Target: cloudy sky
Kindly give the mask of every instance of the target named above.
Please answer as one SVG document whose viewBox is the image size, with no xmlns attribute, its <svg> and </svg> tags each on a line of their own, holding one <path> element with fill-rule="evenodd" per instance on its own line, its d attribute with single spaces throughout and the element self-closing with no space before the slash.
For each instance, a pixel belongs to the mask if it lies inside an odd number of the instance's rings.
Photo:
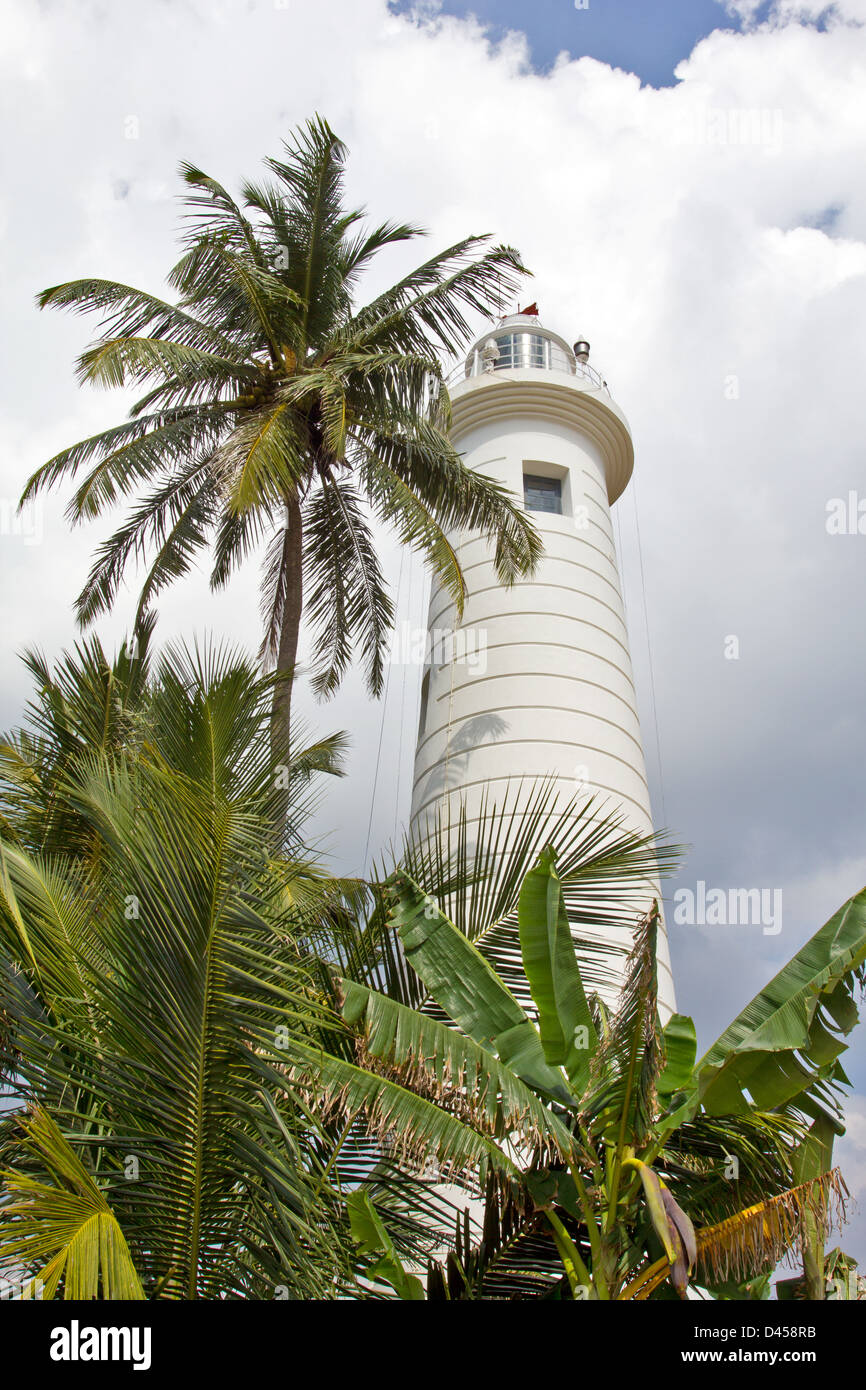
<svg viewBox="0 0 866 1390">
<path fill-rule="evenodd" d="M 55 653 L 76 638 L 71 608 L 99 530 L 67 531 L 57 496 L 21 535 L 10 514 L 27 474 L 63 445 L 117 420 L 125 402 L 75 388 L 72 360 L 87 340 L 87 322 L 36 313 L 32 297 L 42 286 L 92 273 L 160 292 L 176 251 L 178 161 L 194 161 L 230 185 L 252 176 L 294 124 L 319 110 L 352 148 L 347 192 L 377 219 L 392 216 L 425 224 L 436 246 L 488 229 L 523 252 L 544 322 L 570 340 L 585 334 L 635 433 L 636 477 L 614 510 L 656 820 L 690 848 L 678 884 L 782 890 L 783 928 L 669 926 L 680 1008 L 694 1014 L 706 1044 L 840 903 L 866 882 L 863 583 L 866 535 L 856 533 L 856 503 L 866 496 L 861 378 L 866 332 L 866 96 L 866 0 L 730 0 L 479 0 L 420 5 L 359 0 L 142 0 L 134 6 L 48 0 L 7 0 L 0 70 L 6 132 L 0 211 L 4 273 L 0 512 L 3 601 L 0 726 L 17 721 L 28 690 L 16 654 L 27 644 Z M 341 869 L 356 870 L 397 831 L 407 810 L 420 672 L 395 665 L 385 705 L 368 705 L 354 679 L 331 706 L 304 705 L 313 728 L 351 732 L 349 773 L 319 813 L 321 843 Z M 159 639 L 209 630 L 252 648 L 258 604 L 252 572 L 214 599 L 202 575 L 168 596 L 161 609 Z M 859 1095 L 844 1155 L 866 1199 L 866 1062 L 860 1033 L 848 1057 Z M 426 608 L 424 572 L 386 547 L 402 622 L 422 623 Z M 854 527 L 828 532 L 828 506 L 853 494 Z M 114 644 L 134 610 L 133 591 L 99 632 Z M 404 270 L 413 254 L 398 250 L 382 263 L 369 293 Z M 866 1220 L 845 1238 L 866 1259 Z"/>
</svg>

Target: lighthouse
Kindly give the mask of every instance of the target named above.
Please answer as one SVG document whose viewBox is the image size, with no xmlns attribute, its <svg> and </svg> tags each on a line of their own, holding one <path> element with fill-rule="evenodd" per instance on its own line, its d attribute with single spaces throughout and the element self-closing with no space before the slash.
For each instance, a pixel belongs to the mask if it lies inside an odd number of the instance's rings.
<svg viewBox="0 0 866 1390">
<path fill-rule="evenodd" d="M 492 549 L 482 535 L 466 531 L 449 536 L 466 579 L 466 603 L 459 627 L 450 595 L 434 580 L 429 607 L 428 662 L 423 678 L 411 808 L 411 831 L 420 838 L 438 818 L 454 820 L 462 805 L 470 826 L 484 802 L 502 804 L 509 789 L 549 774 L 565 802 L 584 789 L 601 815 L 618 814 L 625 828 L 646 835 L 652 831 L 652 816 L 610 509 L 628 485 L 635 461 L 628 421 L 589 360 L 589 343 L 569 343 L 541 325 L 533 309 L 506 318 L 473 345 L 452 388 L 451 438 L 468 466 L 501 482 L 523 502 L 543 540 L 544 554 L 533 576 L 506 588 L 497 578 Z M 659 1002 L 663 1017 L 675 1009 L 667 939 L 662 931 L 658 946 Z M 647 882 L 646 902 L 659 892 L 657 883 Z"/>
</svg>

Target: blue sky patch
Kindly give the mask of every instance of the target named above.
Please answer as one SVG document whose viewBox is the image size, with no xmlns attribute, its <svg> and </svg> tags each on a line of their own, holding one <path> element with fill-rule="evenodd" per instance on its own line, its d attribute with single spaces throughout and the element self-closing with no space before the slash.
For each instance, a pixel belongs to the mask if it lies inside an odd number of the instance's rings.
<svg viewBox="0 0 866 1390">
<path fill-rule="evenodd" d="M 573 57 L 586 55 L 638 74 L 643 82 L 657 87 L 675 85 L 674 68 L 704 36 L 719 28 L 740 28 L 738 22 L 728 14 L 720 0 L 667 0 L 662 4 L 639 0 L 534 0 L 530 5 L 524 0 L 442 0 L 442 12 L 462 18 L 473 14 L 488 27 L 492 38 L 498 41 L 509 29 L 524 32 L 530 43 L 533 66 L 546 71 L 564 49 Z M 391 7 L 397 13 L 411 12 L 414 0 L 392 0 Z"/>
</svg>

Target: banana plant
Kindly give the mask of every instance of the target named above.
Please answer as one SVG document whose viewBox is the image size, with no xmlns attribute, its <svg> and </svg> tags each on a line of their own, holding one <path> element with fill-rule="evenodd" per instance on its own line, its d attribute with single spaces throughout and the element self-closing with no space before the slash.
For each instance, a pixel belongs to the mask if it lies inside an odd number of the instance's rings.
<svg viewBox="0 0 866 1390">
<path fill-rule="evenodd" d="M 422 1281 L 406 1271 L 385 1224 L 376 1209 L 367 1190 L 360 1186 L 346 1198 L 346 1204 L 349 1212 L 351 1235 L 361 1253 L 376 1258 L 370 1262 L 365 1272 L 367 1278 L 390 1286 L 403 1301 L 422 1301 L 425 1296 Z"/>
<path fill-rule="evenodd" d="M 342 977 L 342 1015 L 355 1037 L 355 1059 L 321 1058 L 315 1080 L 333 1107 L 353 1117 L 363 1115 L 370 1131 L 408 1166 L 434 1160 L 442 1177 L 462 1185 L 476 1222 L 464 1223 L 446 1260 L 428 1271 L 428 1297 L 550 1296 L 604 1301 L 685 1295 L 690 1279 L 729 1298 L 731 1287 L 757 1281 L 811 1232 L 824 1232 L 840 1217 L 844 1190 L 838 1171 L 820 1170 L 798 1181 L 795 1156 L 807 1137 L 808 1117 L 820 1113 L 839 1126 L 838 1085 L 845 1080 L 838 1059 L 853 1023 L 852 988 L 866 958 L 866 891 L 856 896 L 790 962 L 699 1061 L 691 1019 L 677 1014 L 662 1029 L 657 1008 L 655 949 L 660 916 L 656 903 L 638 924 L 615 1008 L 584 986 L 586 942 L 576 951 L 554 849 L 547 846 L 520 884 L 517 911 L 520 960 L 529 1003 L 523 1004 L 480 949 L 406 870 L 397 868 L 386 885 L 385 929 L 397 940 L 404 970 L 414 976 L 421 1009 L 389 996 L 370 981 Z"/>
</svg>

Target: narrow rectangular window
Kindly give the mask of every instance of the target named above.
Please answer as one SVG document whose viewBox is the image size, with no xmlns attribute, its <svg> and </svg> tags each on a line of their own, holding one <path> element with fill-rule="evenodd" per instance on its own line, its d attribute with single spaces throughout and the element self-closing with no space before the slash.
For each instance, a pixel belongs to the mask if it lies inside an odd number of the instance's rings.
<svg viewBox="0 0 866 1390">
<path fill-rule="evenodd" d="M 418 738 L 419 742 L 423 739 L 426 727 L 429 695 L 430 672 L 429 667 L 422 678 Z"/>
<path fill-rule="evenodd" d="M 524 474 L 524 500 L 526 509 L 562 515 L 562 488 L 561 479 L 528 474 Z"/>
</svg>

